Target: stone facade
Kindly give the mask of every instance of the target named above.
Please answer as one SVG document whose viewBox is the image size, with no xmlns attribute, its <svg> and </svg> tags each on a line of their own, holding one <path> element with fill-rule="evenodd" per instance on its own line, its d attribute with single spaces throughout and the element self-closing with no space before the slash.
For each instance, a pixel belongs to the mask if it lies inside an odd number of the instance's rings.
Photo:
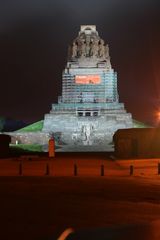
<svg viewBox="0 0 160 240">
<path fill-rule="evenodd" d="M 59 144 L 59 149 L 56 151 L 113 151 L 112 139 L 114 134 L 117 129 L 132 128 L 133 126 L 131 113 L 126 113 L 123 103 L 119 103 L 119 100 L 117 88 L 117 75 L 114 71 L 111 65 L 109 53 L 109 48 L 99 36 L 95 25 L 82 25 L 77 38 L 73 42 L 68 51 L 68 61 L 62 75 L 62 96 L 59 97 L 57 104 L 53 104 L 50 113 L 45 115 L 42 132 L 51 136 L 54 136 Z"/>
</svg>

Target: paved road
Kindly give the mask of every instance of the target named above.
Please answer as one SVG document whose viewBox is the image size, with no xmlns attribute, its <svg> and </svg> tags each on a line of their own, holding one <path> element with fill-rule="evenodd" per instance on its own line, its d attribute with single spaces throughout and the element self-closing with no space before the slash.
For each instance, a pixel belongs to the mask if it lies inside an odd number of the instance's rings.
<svg viewBox="0 0 160 240">
<path fill-rule="evenodd" d="M 72 227 L 78 231 L 82 229 L 94 229 L 105 228 L 111 226 L 134 224 L 142 224 L 149 223 L 160 218 L 160 179 L 156 176 L 152 179 L 136 177 L 70 177 L 0 177 L 0 229 L 0 239 L 7 240 L 11 239 L 22 240 L 38 240 L 46 239 L 53 236 L 56 238 L 62 231 L 68 227 Z"/>
</svg>

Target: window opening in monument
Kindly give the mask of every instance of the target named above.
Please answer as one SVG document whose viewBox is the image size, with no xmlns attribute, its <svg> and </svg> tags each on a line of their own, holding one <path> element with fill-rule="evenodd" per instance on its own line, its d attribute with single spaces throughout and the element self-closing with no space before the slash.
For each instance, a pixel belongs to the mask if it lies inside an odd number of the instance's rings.
<svg viewBox="0 0 160 240">
<path fill-rule="evenodd" d="M 91 116 L 91 113 L 90 112 L 86 112 L 85 115 L 86 116 Z"/>
<path fill-rule="evenodd" d="M 83 112 L 78 112 L 78 116 L 83 116 Z"/>
</svg>

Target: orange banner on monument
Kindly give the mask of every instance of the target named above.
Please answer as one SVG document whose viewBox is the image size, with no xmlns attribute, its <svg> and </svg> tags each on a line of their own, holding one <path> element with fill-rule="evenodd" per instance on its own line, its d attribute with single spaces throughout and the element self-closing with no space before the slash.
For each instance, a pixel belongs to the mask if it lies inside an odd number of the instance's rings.
<svg viewBox="0 0 160 240">
<path fill-rule="evenodd" d="M 99 75 L 77 75 L 75 78 L 75 82 L 78 84 L 99 84 L 101 81 L 101 79 Z"/>
</svg>

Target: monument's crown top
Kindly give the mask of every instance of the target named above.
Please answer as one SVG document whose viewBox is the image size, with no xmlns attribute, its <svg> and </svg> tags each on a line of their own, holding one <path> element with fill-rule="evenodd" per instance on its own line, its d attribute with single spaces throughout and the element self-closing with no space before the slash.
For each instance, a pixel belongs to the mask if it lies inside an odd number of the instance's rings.
<svg viewBox="0 0 160 240">
<path fill-rule="evenodd" d="M 87 34 L 88 32 L 88 34 L 92 32 L 96 32 L 96 25 L 81 25 L 80 29 L 80 33 L 83 32 Z"/>
</svg>

